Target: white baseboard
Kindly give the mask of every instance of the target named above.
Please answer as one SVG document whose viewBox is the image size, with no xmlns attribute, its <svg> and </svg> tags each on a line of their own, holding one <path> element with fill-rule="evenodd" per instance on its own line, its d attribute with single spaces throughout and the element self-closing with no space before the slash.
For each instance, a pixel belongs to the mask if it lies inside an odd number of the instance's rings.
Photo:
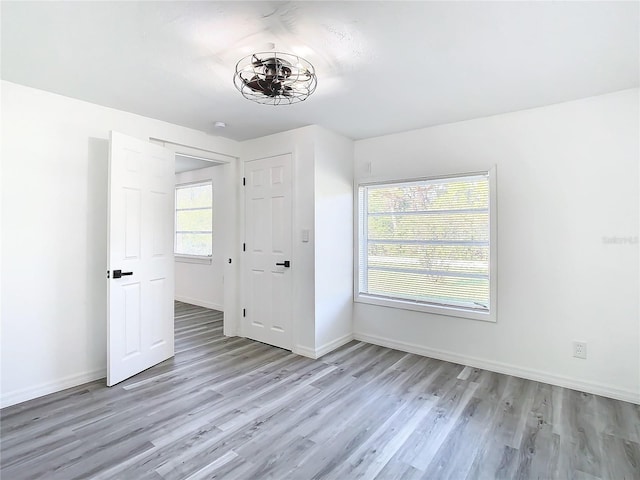
<svg viewBox="0 0 640 480">
<path fill-rule="evenodd" d="M 201 300 L 187 297 L 179 296 L 174 296 L 175 300 L 193 305 L 200 306 L 206 308 L 220 311 L 224 311 L 224 307 L 222 305 L 211 302 Z"/>
<path fill-rule="evenodd" d="M 315 349 L 299 345 L 295 345 L 292 350 L 293 353 L 313 359 L 317 358 Z"/>
<path fill-rule="evenodd" d="M 299 345 L 294 346 L 292 352 L 313 359 L 317 359 L 330 352 L 353 340 L 354 338 L 353 334 L 349 333 L 349 334 L 342 336 L 315 349 Z"/>
<path fill-rule="evenodd" d="M 36 398 L 90 382 L 106 377 L 106 369 L 93 370 L 95 371 L 81 373 L 69 376 L 49 382 L 19 390 L 0 394 L 0 408 L 3 408 Z"/>
<path fill-rule="evenodd" d="M 348 343 L 354 339 L 353 333 L 348 333 L 350 334 L 345 335 L 323 345 L 317 348 L 316 349 L 316 358 L 319 358 L 332 351 Z"/>
<path fill-rule="evenodd" d="M 594 382 L 587 382 L 546 372 L 524 368 L 484 359 L 462 355 L 451 352 L 428 348 L 423 346 L 362 333 L 354 333 L 353 337 L 357 340 L 424 356 L 499 373 L 505 374 L 598 395 L 637 404 L 640 404 L 640 393 Z"/>
<path fill-rule="evenodd" d="M 420 345 L 398 341 L 363 333 L 347 334 L 316 349 L 295 345 L 292 352 L 309 358 L 316 359 L 345 344 L 354 339 L 365 342 L 411 353 L 509 375 L 559 386 L 637 404 L 640 404 L 640 393 L 621 389 L 612 386 L 593 382 L 587 382 L 536 370 L 523 368 L 507 364 L 425 347 Z M 106 377 L 106 369 L 100 369 L 89 372 L 80 373 L 35 386 L 11 392 L 3 392 L 0 396 L 0 408 L 3 408 L 100 379 Z"/>
</svg>

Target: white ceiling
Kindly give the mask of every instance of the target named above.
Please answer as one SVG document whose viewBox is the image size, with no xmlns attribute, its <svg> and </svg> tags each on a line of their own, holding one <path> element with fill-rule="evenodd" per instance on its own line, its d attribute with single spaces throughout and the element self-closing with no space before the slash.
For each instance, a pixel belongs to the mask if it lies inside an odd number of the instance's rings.
<svg viewBox="0 0 640 480">
<path fill-rule="evenodd" d="M 639 84 L 639 2 L 185 2 L 1 2 L 1 54 L 3 79 L 240 140 L 253 138 L 314 123 L 357 139 L 540 106 L 635 87 Z M 300 104 L 273 106 L 255 104 L 243 98 L 231 83 L 236 61 L 251 52 L 265 50 L 271 41 L 278 50 L 298 53 L 315 65 L 319 79 L 316 93 Z M 228 126 L 223 132 L 213 128 L 213 121 L 225 121 Z"/>
</svg>

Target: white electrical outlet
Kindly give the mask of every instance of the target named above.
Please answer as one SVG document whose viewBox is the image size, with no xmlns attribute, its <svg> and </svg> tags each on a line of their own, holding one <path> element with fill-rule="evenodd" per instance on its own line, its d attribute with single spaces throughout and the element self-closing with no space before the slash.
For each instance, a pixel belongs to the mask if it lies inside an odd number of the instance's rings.
<svg viewBox="0 0 640 480">
<path fill-rule="evenodd" d="M 587 346 L 586 342 L 582 342 L 574 341 L 573 344 L 573 356 L 577 358 L 584 359 L 588 358 L 587 357 Z"/>
</svg>

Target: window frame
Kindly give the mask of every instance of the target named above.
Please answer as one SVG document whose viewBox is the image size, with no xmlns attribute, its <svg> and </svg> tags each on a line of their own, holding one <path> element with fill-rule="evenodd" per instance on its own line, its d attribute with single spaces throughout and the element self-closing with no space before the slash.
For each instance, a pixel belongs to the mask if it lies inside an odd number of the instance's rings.
<svg viewBox="0 0 640 480">
<path fill-rule="evenodd" d="M 354 302 L 433 314 L 491 322 L 497 322 L 497 205 L 496 166 L 495 165 L 485 170 L 434 176 L 426 176 L 406 178 L 382 178 L 373 180 L 365 179 L 355 182 L 354 191 Z M 360 292 L 360 250 L 365 228 L 360 219 L 361 215 L 360 206 L 360 192 L 363 187 L 385 185 L 400 184 L 406 182 L 431 181 L 479 176 L 487 176 L 489 185 L 489 311 L 485 312 L 467 308 L 415 301 L 393 297 L 386 297 Z"/>
<path fill-rule="evenodd" d="M 213 255 L 213 243 L 214 221 L 214 192 L 212 179 L 205 179 L 203 180 L 198 180 L 177 184 L 174 187 L 174 259 L 179 262 L 201 264 L 211 264 Z M 211 255 L 197 255 L 177 252 L 177 240 L 178 236 L 177 223 L 178 212 L 177 195 L 179 189 L 193 187 L 204 185 L 211 187 L 211 221 L 212 229 L 210 233 L 211 237 Z"/>
</svg>

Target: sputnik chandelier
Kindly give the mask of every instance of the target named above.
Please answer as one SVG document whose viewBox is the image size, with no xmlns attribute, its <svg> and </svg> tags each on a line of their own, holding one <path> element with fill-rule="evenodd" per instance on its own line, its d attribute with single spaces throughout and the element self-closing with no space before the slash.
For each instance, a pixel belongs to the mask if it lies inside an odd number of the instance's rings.
<svg viewBox="0 0 640 480">
<path fill-rule="evenodd" d="M 246 98 L 261 104 L 279 105 L 284 104 L 291 104 L 301 102 L 308 98 L 316 90 L 317 80 L 314 67 L 306 60 L 296 55 L 272 51 L 255 53 L 242 58 L 237 64 L 234 76 L 234 85 L 242 94 Z"/>
</svg>

